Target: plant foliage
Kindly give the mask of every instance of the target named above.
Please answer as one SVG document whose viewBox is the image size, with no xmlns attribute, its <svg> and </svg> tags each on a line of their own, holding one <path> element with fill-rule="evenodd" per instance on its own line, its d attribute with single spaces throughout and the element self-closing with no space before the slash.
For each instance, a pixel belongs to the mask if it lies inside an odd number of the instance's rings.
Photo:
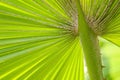
<svg viewBox="0 0 120 80">
<path fill-rule="evenodd" d="M 82 49 L 79 36 L 77 35 L 78 31 L 78 13 L 76 5 L 75 0 L 0 0 L 0 80 L 84 80 L 84 68 Z M 119 46 L 120 46 L 120 0 L 80 0 L 80 2 L 81 8 L 84 14 L 86 22 L 96 35 L 106 39 L 111 42 Z"/>
</svg>

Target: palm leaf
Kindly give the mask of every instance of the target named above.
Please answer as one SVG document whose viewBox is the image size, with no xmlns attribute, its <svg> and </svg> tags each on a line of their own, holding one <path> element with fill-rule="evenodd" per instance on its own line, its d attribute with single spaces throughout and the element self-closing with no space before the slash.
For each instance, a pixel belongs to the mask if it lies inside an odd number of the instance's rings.
<svg viewBox="0 0 120 80">
<path fill-rule="evenodd" d="M 81 49 L 78 37 L 74 37 L 72 32 L 71 34 L 72 22 L 72 20 L 70 16 L 66 13 L 56 1 L 52 0 L 53 1 L 43 0 L 13 0 L 1 0 L 0 3 L 0 79 L 3 80 L 19 80 L 23 79 L 34 80 L 62 80 L 60 79 L 67 80 L 71 80 L 69 79 L 76 80 L 83 80 L 83 57 L 81 53 Z"/>
<path fill-rule="evenodd" d="M 81 51 L 82 47 L 85 53 L 89 58 L 85 59 L 90 69 L 90 78 L 92 73 L 94 77 L 97 75 L 96 79 L 100 79 L 102 72 L 101 68 L 100 55 L 94 54 L 94 57 L 92 50 L 96 50 L 98 48 L 88 49 L 94 46 L 95 48 L 94 42 L 96 45 L 96 39 L 98 35 L 106 39 L 119 46 L 120 46 L 120 26 L 119 28 L 120 23 L 119 21 L 120 17 L 119 12 L 120 14 L 119 0 L 77 0 L 76 1 L 72 0 L 17 0 L 0 0 L 0 56 L 0 79 L 6 80 L 11 79 L 19 80 L 23 79 L 34 80 L 32 79 L 39 80 L 59 80 L 63 79 L 64 80 L 84 80 L 83 71 L 83 55 Z M 81 39 L 82 46 L 80 46 L 79 35 L 85 37 Z M 88 31 L 88 33 L 80 33 L 86 28 Z M 88 48 L 84 49 L 90 41 L 92 41 Z M 99 71 L 94 72 L 94 68 Z M 96 65 L 90 65 L 92 62 Z M 87 29 L 89 25 L 90 29 Z M 95 40 L 91 40 L 91 38 L 94 39 Z M 80 34 L 78 35 L 79 31 Z"/>
<path fill-rule="evenodd" d="M 88 23 L 94 31 L 97 34 L 110 41 L 114 43 L 119 46 L 120 46 L 120 21 L 119 22 L 120 18 L 120 3 L 119 5 L 120 1 L 118 0 L 99 0 L 93 1 L 95 0 L 80 0 L 81 2 L 82 7 L 86 17 L 86 19 Z"/>
</svg>

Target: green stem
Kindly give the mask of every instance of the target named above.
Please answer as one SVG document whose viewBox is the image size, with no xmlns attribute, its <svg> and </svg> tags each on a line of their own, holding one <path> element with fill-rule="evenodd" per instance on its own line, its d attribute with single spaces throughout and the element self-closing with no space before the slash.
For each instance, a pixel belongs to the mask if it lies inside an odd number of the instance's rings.
<svg viewBox="0 0 120 80">
<path fill-rule="evenodd" d="M 76 2 L 78 13 L 78 30 L 80 38 L 84 53 L 87 67 L 88 68 L 88 72 L 91 80 L 103 80 L 103 75 L 102 70 L 101 59 L 99 47 L 97 35 L 93 32 L 89 26 L 86 21 L 83 13 L 81 8 L 80 1 L 81 0 L 76 0 Z"/>
</svg>

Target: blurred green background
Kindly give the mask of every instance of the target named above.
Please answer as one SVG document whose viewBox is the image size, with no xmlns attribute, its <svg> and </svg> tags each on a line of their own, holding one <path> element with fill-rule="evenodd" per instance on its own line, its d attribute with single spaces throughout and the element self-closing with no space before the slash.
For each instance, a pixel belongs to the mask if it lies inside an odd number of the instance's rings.
<svg viewBox="0 0 120 80">
<path fill-rule="evenodd" d="M 120 47 L 117 46 L 105 40 L 101 39 L 101 42 L 103 42 L 103 46 L 101 46 L 101 50 L 103 61 L 104 66 L 105 64 L 104 72 L 105 76 L 107 79 L 108 80 L 120 80 Z"/>
<path fill-rule="evenodd" d="M 108 41 L 104 39 L 100 38 L 100 44 L 101 50 L 101 54 L 103 62 L 102 62 L 104 67 L 103 70 L 104 76 L 106 80 L 120 80 L 120 47 L 119 47 Z M 85 76 L 86 80 L 89 80 L 87 72 L 86 68 L 87 69 L 85 66 Z"/>
</svg>

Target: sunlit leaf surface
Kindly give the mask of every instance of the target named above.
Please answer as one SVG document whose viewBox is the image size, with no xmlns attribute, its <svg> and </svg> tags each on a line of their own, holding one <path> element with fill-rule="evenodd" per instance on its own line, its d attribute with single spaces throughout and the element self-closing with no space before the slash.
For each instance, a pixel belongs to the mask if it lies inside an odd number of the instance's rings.
<svg viewBox="0 0 120 80">
<path fill-rule="evenodd" d="M 84 79 L 83 72 L 83 57 L 80 44 L 79 37 L 76 37 L 76 29 L 78 25 L 78 17 L 76 6 L 74 0 L 0 0 L 0 80 L 82 80 Z M 120 46 L 120 0 L 80 0 L 81 4 L 81 7 L 85 16 L 86 20 L 93 31 L 98 35 L 112 42 L 119 46 Z"/>
<path fill-rule="evenodd" d="M 50 0 L 0 0 L 0 80 L 83 80 L 84 76 L 83 75 L 83 57 L 81 53 L 79 38 L 73 36 L 74 34 L 72 30 L 73 30 L 72 18 L 66 13 L 62 7 L 63 3 L 58 2 L 60 1 Z"/>
<path fill-rule="evenodd" d="M 80 0 L 81 2 L 82 8 L 85 14 L 86 18 L 86 19 L 88 23 L 95 32 L 97 34 L 114 43 L 119 46 L 120 46 L 120 0 Z"/>
</svg>

